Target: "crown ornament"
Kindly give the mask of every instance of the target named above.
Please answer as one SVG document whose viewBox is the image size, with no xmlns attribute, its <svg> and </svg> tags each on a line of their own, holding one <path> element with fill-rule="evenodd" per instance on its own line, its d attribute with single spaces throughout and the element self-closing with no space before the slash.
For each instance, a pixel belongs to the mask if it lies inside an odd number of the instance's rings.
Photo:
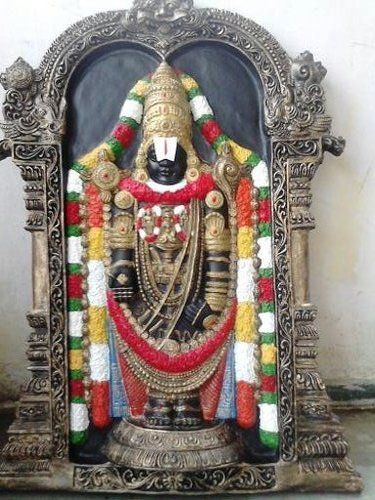
<svg viewBox="0 0 375 500">
<path fill-rule="evenodd" d="M 177 137 L 177 141 L 184 149 L 187 154 L 188 171 L 186 175 L 189 182 L 196 180 L 199 175 L 200 161 L 192 144 L 192 115 L 186 92 L 178 76 L 174 70 L 167 62 L 163 61 L 156 70 L 153 75 L 145 98 L 142 131 L 143 136 L 136 160 L 136 169 L 134 173 L 137 180 L 144 182 L 147 178 L 146 166 L 147 162 L 147 151 L 155 137 Z"/>
<path fill-rule="evenodd" d="M 143 135 L 145 142 L 156 136 L 167 137 L 173 136 L 177 137 L 179 142 L 184 143 L 191 141 L 192 127 L 192 120 L 190 108 L 186 93 L 178 76 L 172 68 L 164 60 L 152 76 L 150 86 L 145 99 L 145 106 L 143 124 Z"/>
</svg>

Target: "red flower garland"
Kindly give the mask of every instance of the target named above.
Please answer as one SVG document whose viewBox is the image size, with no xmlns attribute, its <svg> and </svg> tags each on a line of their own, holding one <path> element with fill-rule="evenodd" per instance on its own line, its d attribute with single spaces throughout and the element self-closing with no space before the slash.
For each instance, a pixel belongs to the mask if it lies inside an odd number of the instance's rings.
<svg viewBox="0 0 375 500">
<path fill-rule="evenodd" d="M 98 382 L 93 382 L 91 387 L 92 399 L 93 403 L 91 408 L 92 420 L 95 427 L 100 428 L 104 428 L 108 426 L 111 422 L 111 418 L 109 412 L 109 385 L 108 381 Z"/>
<path fill-rule="evenodd" d="M 198 179 L 199 180 L 190 183 L 185 187 L 174 192 L 168 191 L 161 193 L 155 191 L 145 184 L 130 178 L 125 179 L 120 182 L 120 189 L 128 191 L 139 201 L 155 204 L 163 204 L 177 205 L 189 203 L 191 199 L 204 199 L 208 192 L 215 188 L 215 182 L 211 174 L 207 173 L 203 173 Z"/>
<path fill-rule="evenodd" d="M 107 302 L 110 315 L 114 321 L 117 329 L 122 338 L 126 343 L 135 353 L 139 357 L 153 368 L 168 373 L 181 373 L 192 370 L 202 364 L 220 348 L 226 340 L 234 325 L 236 310 L 236 303 L 234 300 L 222 326 L 216 331 L 214 336 L 203 345 L 188 352 L 174 356 L 171 356 L 150 346 L 144 339 L 140 338 L 128 320 L 124 315 L 120 306 L 114 298 L 112 293 L 107 291 Z"/>
<path fill-rule="evenodd" d="M 251 190 L 252 186 L 250 180 L 246 178 L 242 178 L 238 186 L 236 196 L 237 218 L 237 224 L 238 228 L 250 226 L 252 225 L 252 223 Z"/>
<path fill-rule="evenodd" d="M 76 398 L 83 398 L 84 396 L 84 388 L 83 381 L 81 380 L 71 380 L 69 381 L 70 393 L 70 397 L 71 399 Z"/>
<path fill-rule="evenodd" d="M 124 148 L 128 148 L 131 144 L 135 136 L 136 132 L 133 128 L 126 124 L 120 123 L 118 123 L 112 132 L 111 136 L 115 138 L 121 143 Z"/>
<path fill-rule="evenodd" d="M 69 298 L 76 299 L 81 299 L 83 295 L 82 286 L 82 275 L 78 275 L 72 274 L 68 276 L 68 294 Z"/>
<path fill-rule="evenodd" d="M 87 210 L 88 218 L 87 223 L 90 228 L 103 226 L 103 206 L 98 188 L 92 184 L 87 184 L 85 188 L 85 194 L 87 198 Z"/>
<path fill-rule="evenodd" d="M 256 422 L 256 401 L 255 397 L 254 388 L 248 383 L 241 380 L 237 382 L 237 399 L 236 403 L 237 411 L 237 422 L 239 426 L 243 428 L 248 429 L 254 426 Z"/>
<path fill-rule="evenodd" d="M 218 123 L 214 120 L 211 119 L 204 123 L 201 128 L 201 132 L 205 139 L 211 144 L 222 134 L 222 130 Z"/>
<path fill-rule="evenodd" d="M 267 302 L 271 302 L 274 300 L 273 279 L 271 278 L 260 278 L 258 281 L 259 294 L 259 298 L 258 299 L 260 303 Z"/>
<path fill-rule="evenodd" d="M 263 375 L 261 383 L 261 390 L 264 392 L 275 392 L 276 390 L 276 377 L 274 376 Z"/>
<path fill-rule="evenodd" d="M 207 421 L 213 421 L 216 415 L 218 406 L 220 399 L 222 388 L 225 372 L 226 363 L 227 359 L 226 353 L 222 358 L 213 376 L 212 376 L 199 388 L 200 404 L 204 420 Z"/>
<path fill-rule="evenodd" d="M 264 199 L 259 202 L 259 222 L 269 223 L 271 220 L 271 210 L 270 199 Z"/>
<path fill-rule="evenodd" d="M 74 201 L 67 201 L 65 205 L 66 220 L 66 224 L 69 225 L 76 225 L 80 223 L 79 204 L 78 202 Z"/>
</svg>

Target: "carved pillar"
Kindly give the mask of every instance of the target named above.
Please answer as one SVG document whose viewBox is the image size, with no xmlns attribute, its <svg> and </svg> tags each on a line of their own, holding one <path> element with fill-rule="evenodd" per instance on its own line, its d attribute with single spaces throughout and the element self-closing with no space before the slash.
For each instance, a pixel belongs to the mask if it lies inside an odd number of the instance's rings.
<svg viewBox="0 0 375 500">
<path fill-rule="evenodd" d="M 33 330 L 28 339 L 27 357 L 29 361 L 30 378 L 22 387 L 15 420 L 8 430 L 9 439 L 0 453 L 0 474 L 8 475 L 31 472 L 46 473 L 50 472 L 50 459 L 55 458 L 66 458 L 68 454 L 66 350 L 66 338 L 64 334 L 65 300 L 63 225 L 61 168 L 61 148 L 60 121 L 53 110 L 43 102 L 40 85 L 40 72 L 32 68 L 20 57 L 0 78 L 2 84 L 7 91 L 3 111 L 6 122 L 1 125 L 7 137 L 1 142 L 0 157 L 11 156 L 15 165 L 19 168 L 24 182 L 25 206 L 28 213 L 25 229 L 30 231 L 32 240 L 32 276 L 33 286 L 32 309 L 27 315 L 28 323 Z"/>
<path fill-rule="evenodd" d="M 0 455 L 9 461 L 8 468 L 3 461 L 2 469 L 10 468 L 17 472 L 19 468 L 35 470 L 39 472 L 45 472 L 49 470 L 49 460 L 52 451 L 51 444 L 51 419 L 49 374 L 50 370 L 50 339 L 48 333 L 47 316 L 48 312 L 46 300 L 48 296 L 47 248 L 45 206 L 45 175 L 43 163 L 35 163 L 18 158 L 16 151 L 25 145 L 15 145 L 13 149 L 13 160 L 20 169 L 22 178 L 25 182 L 24 190 L 25 194 L 25 205 L 28 212 L 25 229 L 31 232 L 32 244 L 32 260 L 33 264 L 32 273 L 33 287 L 32 309 L 27 315 L 28 323 L 33 330 L 29 335 L 26 355 L 29 362 L 30 379 L 22 387 L 15 420 L 8 430 L 9 439 Z"/>
<path fill-rule="evenodd" d="M 290 215 L 291 231 L 293 303 L 294 304 L 296 385 L 297 427 L 297 450 L 299 461 L 300 472 L 304 474 L 313 474 L 317 472 L 345 472 L 350 474 L 348 481 L 352 481 L 353 489 L 358 489 L 353 467 L 347 456 L 348 445 L 342 434 L 342 429 L 337 418 L 331 411 L 330 403 L 317 364 L 317 343 L 319 336 L 314 323 L 316 316 L 316 308 L 310 301 L 308 273 L 309 263 L 309 233 L 315 226 L 314 219 L 310 212 L 311 196 L 310 187 L 311 181 L 323 157 L 321 140 L 316 141 L 315 150 L 308 151 L 307 145 L 308 141 L 296 141 L 301 156 L 290 161 L 289 168 Z M 312 475 L 310 481 L 314 480 Z"/>
</svg>

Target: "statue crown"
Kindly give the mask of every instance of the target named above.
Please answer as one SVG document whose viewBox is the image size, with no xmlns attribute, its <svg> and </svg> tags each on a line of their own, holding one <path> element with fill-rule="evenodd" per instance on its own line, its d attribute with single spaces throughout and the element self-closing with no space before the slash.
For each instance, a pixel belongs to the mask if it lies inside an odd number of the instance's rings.
<svg viewBox="0 0 375 500">
<path fill-rule="evenodd" d="M 147 142 L 155 136 L 169 137 L 175 135 L 181 144 L 185 144 L 191 140 L 192 130 L 192 118 L 189 104 L 185 90 L 178 76 L 172 67 L 163 61 L 152 76 L 150 86 L 145 99 L 145 107 L 143 123 L 143 139 Z"/>
</svg>

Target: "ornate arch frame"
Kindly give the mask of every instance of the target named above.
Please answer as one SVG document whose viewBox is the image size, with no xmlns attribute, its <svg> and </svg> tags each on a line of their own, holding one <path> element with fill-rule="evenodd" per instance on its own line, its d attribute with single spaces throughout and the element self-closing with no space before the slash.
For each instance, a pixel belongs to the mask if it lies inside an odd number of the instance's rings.
<svg viewBox="0 0 375 500">
<path fill-rule="evenodd" d="M 1 125 L 5 137 L 0 143 L 0 159 L 11 156 L 25 182 L 26 229 L 32 233 L 33 249 L 33 309 L 27 316 L 32 331 L 27 352 L 32 377 L 23 385 L 16 419 L 8 431 L 9 438 L 0 455 L 0 486 L 15 488 L 46 488 L 120 492 L 131 491 L 154 493 L 203 493 L 272 491 L 290 489 L 359 491 L 362 483 L 347 456 L 347 445 L 336 417 L 332 414 L 328 397 L 316 363 L 318 333 L 314 325 L 316 310 L 309 300 L 308 279 L 308 234 L 315 224 L 309 209 L 311 202 L 310 183 L 326 151 L 338 156 L 343 152 L 345 140 L 330 135 L 331 119 L 325 114 L 324 93 L 321 84 L 327 70 L 307 51 L 292 60 L 269 33 L 252 21 L 227 11 L 194 8 L 191 0 L 176 0 L 173 8 L 164 0 L 135 0 L 133 8 L 128 11 L 107 12 L 86 18 L 67 29 L 51 46 L 38 68 L 34 69 L 20 58 L 1 75 L 1 82 L 7 93 L 3 107 L 4 121 Z M 265 126 L 270 137 L 273 211 L 274 259 L 278 344 L 279 416 L 281 440 L 279 461 L 275 464 L 237 466 L 191 473 L 122 469 L 113 465 L 83 466 L 69 462 L 68 435 L 68 400 L 65 263 L 62 173 L 62 143 L 64 132 L 67 86 L 74 69 L 90 53 L 107 44 L 125 42 L 141 44 L 164 57 L 191 41 L 220 41 L 235 47 L 255 66 L 263 85 Z"/>
</svg>

